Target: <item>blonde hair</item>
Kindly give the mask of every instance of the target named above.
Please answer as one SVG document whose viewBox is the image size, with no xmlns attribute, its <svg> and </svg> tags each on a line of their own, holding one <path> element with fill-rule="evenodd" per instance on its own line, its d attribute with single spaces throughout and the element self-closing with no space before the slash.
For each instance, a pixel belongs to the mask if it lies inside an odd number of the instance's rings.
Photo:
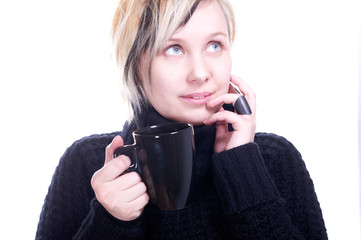
<svg viewBox="0 0 361 240">
<path fill-rule="evenodd" d="M 201 1 L 213 1 L 211 0 L 120 0 L 113 19 L 112 31 L 111 35 L 113 44 L 113 49 L 114 58 L 120 71 L 122 77 L 123 91 L 123 95 L 127 101 L 133 112 L 141 112 L 142 108 L 148 104 L 142 83 L 139 73 L 140 61 L 147 59 L 140 64 L 146 64 L 146 69 L 148 69 L 148 73 L 142 73 L 149 77 L 150 65 L 152 60 L 160 49 L 178 28 L 186 24 Z M 227 20 L 230 42 L 234 42 L 235 28 L 234 13 L 228 0 L 213 0 L 218 2 L 222 9 Z"/>
</svg>

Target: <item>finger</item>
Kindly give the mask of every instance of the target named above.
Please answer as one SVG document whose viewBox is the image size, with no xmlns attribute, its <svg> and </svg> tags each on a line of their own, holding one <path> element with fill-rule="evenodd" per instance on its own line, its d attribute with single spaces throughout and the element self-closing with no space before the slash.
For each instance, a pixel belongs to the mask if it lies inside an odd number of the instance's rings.
<svg viewBox="0 0 361 240">
<path fill-rule="evenodd" d="M 223 135 L 223 134 L 228 132 L 228 123 L 225 121 L 217 121 L 216 124 L 216 136 L 220 136 Z"/>
<path fill-rule="evenodd" d="M 142 182 L 141 182 L 124 191 L 124 194 L 126 194 L 126 198 L 124 199 L 128 202 L 131 202 L 138 198 L 145 193 L 146 193 L 147 189 L 145 184 Z"/>
<path fill-rule="evenodd" d="M 113 180 L 123 173 L 126 169 L 128 169 L 131 163 L 130 158 L 124 155 L 121 155 L 109 162 L 105 165 L 98 171 L 96 173 L 94 177 L 96 178 L 95 181 L 106 182 L 112 181 Z"/>
<path fill-rule="evenodd" d="M 134 219 L 141 215 L 142 211 L 143 213 L 144 208 L 147 204 L 149 201 L 149 195 L 146 193 L 145 193 L 139 197 L 128 204 L 128 208 L 133 210 L 130 214 L 130 219 Z"/>
<path fill-rule="evenodd" d="M 245 97 L 247 101 L 250 106 L 253 113 L 255 113 L 256 109 L 256 95 L 254 92 L 245 81 L 240 78 L 236 76 L 232 75 L 231 78 L 231 82 L 235 84 L 239 89 Z"/>
<path fill-rule="evenodd" d="M 121 139 L 121 136 L 116 136 L 111 143 L 107 146 L 105 152 L 106 150 L 105 157 L 105 161 L 104 165 L 106 164 L 113 159 L 113 154 L 116 149 L 125 145 L 124 144 L 122 137 Z"/>
<path fill-rule="evenodd" d="M 221 104 L 227 103 L 229 104 L 233 104 L 237 99 L 240 95 L 237 93 L 230 93 L 228 94 L 224 94 L 219 96 L 214 99 L 213 99 L 207 103 L 207 106 L 211 108 L 212 108 Z"/>
<path fill-rule="evenodd" d="M 206 125 L 210 125 L 216 122 L 222 122 L 224 121 L 228 123 L 233 124 L 239 122 L 240 118 L 240 115 L 233 113 L 235 112 L 225 111 L 221 111 L 211 115 L 211 117 L 203 122 Z M 250 115 L 242 115 L 242 117 L 246 117 Z M 225 123 L 220 123 L 223 124 Z"/>
<path fill-rule="evenodd" d="M 145 206 L 149 201 L 149 195 L 146 193 L 144 193 L 137 198 L 132 201 L 131 204 L 132 205 L 137 209 L 138 209 L 142 212 Z"/>
<path fill-rule="evenodd" d="M 250 87 L 245 81 L 238 77 L 234 75 L 232 75 L 231 78 L 231 82 L 237 86 L 240 91 L 241 91 L 243 95 L 253 95 L 254 93 L 252 89 Z"/>
<path fill-rule="evenodd" d="M 216 123 L 216 133 L 219 137 L 219 134 L 223 135 L 221 134 L 228 132 L 228 123 L 225 121 L 219 121 L 217 122 Z M 221 107 L 219 111 L 220 112 L 225 111 L 224 108 Z M 206 123 L 205 125 L 207 125 Z"/>
<path fill-rule="evenodd" d="M 140 176 L 137 172 L 133 171 L 131 172 L 129 172 L 120 176 L 113 181 L 116 186 L 117 184 L 117 188 L 122 191 L 126 190 L 142 182 L 142 180 Z"/>
</svg>

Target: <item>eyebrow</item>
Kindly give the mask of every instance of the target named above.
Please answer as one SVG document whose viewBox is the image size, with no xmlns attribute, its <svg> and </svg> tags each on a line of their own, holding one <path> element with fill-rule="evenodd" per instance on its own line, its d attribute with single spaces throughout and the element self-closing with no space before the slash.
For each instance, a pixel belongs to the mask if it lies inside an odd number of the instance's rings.
<svg viewBox="0 0 361 240">
<path fill-rule="evenodd" d="M 207 36 L 211 38 L 217 36 L 219 36 L 220 35 L 225 37 L 228 38 L 228 34 L 227 34 L 223 32 L 217 32 L 213 33 Z M 179 42 L 177 41 L 181 42 L 184 40 L 181 38 L 174 38 L 172 37 L 167 40 L 169 41 Z"/>
</svg>

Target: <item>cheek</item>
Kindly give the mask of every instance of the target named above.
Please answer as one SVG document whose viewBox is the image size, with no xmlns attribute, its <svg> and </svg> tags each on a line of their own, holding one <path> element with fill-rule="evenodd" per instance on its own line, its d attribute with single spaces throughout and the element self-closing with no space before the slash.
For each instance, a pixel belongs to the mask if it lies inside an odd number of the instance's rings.
<svg viewBox="0 0 361 240">
<path fill-rule="evenodd" d="M 220 88 L 226 92 L 228 92 L 229 83 L 231 78 L 232 66 L 232 62 L 230 57 L 226 57 L 220 62 L 221 63 L 214 66 L 214 72 L 215 78 L 216 78 Z"/>
<path fill-rule="evenodd" d="M 150 77 L 150 83 L 147 84 L 146 93 L 148 99 L 153 106 L 159 111 L 158 107 L 163 106 L 164 108 L 164 103 L 171 101 L 177 94 L 177 88 L 174 87 L 178 85 L 175 80 L 176 76 L 175 71 L 167 66 L 157 67 L 162 65 L 158 63 L 156 66 L 152 67 Z"/>
<path fill-rule="evenodd" d="M 159 61 L 155 61 L 151 68 L 151 83 L 153 91 L 162 92 L 167 89 L 173 91 L 178 89 L 179 84 L 183 83 L 185 78 L 185 73 L 184 68 L 181 64 L 177 63 L 175 63 L 158 60 Z"/>
<path fill-rule="evenodd" d="M 161 83 L 166 80 L 169 75 L 173 70 L 174 72 L 173 66 L 169 64 L 161 59 L 157 59 L 160 57 L 156 57 L 153 61 L 152 65 L 151 66 L 151 75 L 152 83 Z"/>
<path fill-rule="evenodd" d="M 228 54 L 226 54 L 223 59 L 222 64 L 219 64 L 220 70 L 218 70 L 222 72 L 222 74 L 227 75 L 230 77 L 231 76 L 232 66 L 232 60 L 230 55 Z"/>
</svg>

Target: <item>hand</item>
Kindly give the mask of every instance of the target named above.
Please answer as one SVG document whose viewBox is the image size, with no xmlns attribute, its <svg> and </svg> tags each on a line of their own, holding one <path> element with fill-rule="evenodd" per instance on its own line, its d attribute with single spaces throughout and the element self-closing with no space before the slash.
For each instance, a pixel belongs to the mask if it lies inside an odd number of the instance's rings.
<svg viewBox="0 0 361 240">
<path fill-rule="evenodd" d="M 97 199 L 110 214 L 119 220 L 128 221 L 136 219 L 142 212 L 149 200 L 149 196 L 146 192 L 146 187 L 138 173 L 134 171 L 121 175 L 130 165 L 130 160 L 126 155 L 121 155 L 113 159 L 114 150 L 124 145 L 122 138 L 118 136 L 113 139 L 111 144 L 107 146 L 104 166 L 94 174 L 91 180 L 91 185 L 96 195 Z"/>
<path fill-rule="evenodd" d="M 254 138 L 256 126 L 256 119 L 255 115 L 256 109 L 256 99 L 255 94 L 243 80 L 233 75 L 231 77 L 231 82 L 235 84 L 244 95 L 252 111 L 252 115 L 240 115 L 234 112 L 226 111 L 221 107 L 218 112 L 214 113 L 210 118 L 204 121 L 204 125 L 210 125 L 216 122 L 216 137 L 214 145 L 214 151 L 218 153 L 254 141 Z M 208 107 L 212 108 L 223 105 L 224 103 L 233 104 L 240 95 L 230 85 L 229 93 L 219 96 L 207 103 Z M 234 131 L 230 132 L 228 130 L 228 123 L 232 124 Z"/>
</svg>

